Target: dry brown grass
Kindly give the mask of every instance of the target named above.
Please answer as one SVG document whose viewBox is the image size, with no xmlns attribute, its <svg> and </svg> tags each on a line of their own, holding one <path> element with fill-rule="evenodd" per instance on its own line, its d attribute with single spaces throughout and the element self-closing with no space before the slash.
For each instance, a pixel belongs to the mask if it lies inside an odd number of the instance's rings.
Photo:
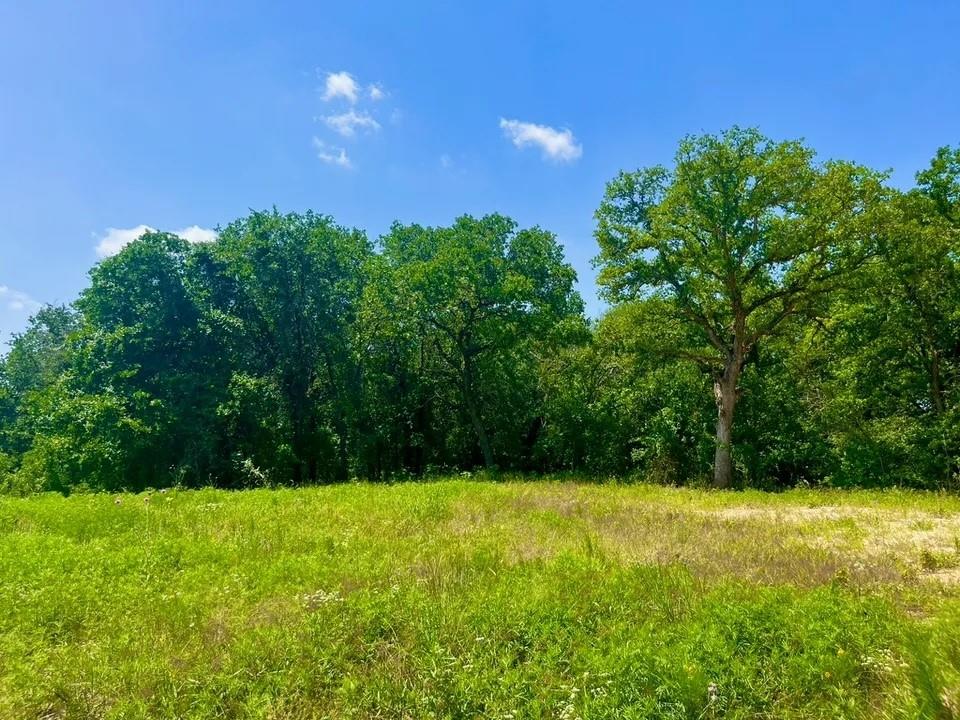
<svg viewBox="0 0 960 720">
<path fill-rule="evenodd" d="M 466 542 L 487 536 L 508 537 L 509 559 L 514 563 L 549 557 L 586 546 L 624 562 L 643 564 L 681 564 L 704 581 L 733 577 L 768 584 L 788 584 L 805 587 L 838 581 L 858 586 L 901 585 L 929 581 L 960 588 L 960 513 L 941 509 L 923 510 L 841 504 L 734 504 L 736 496 L 725 495 L 715 507 L 686 502 L 683 494 L 669 489 L 637 494 L 626 488 L 620 494 L 585 485 L 545 484 L 511 489 L 508 496 L 480 505 L 474 500 L 456 505 L 444 529 Z"/>
</svg>

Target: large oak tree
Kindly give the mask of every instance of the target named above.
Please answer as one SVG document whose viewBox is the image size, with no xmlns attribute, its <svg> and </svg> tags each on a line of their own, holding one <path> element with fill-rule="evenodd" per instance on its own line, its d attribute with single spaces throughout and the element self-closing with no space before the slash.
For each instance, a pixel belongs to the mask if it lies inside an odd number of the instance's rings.
<svg viewBox="0 0 960 720">
<path fill-rule="evenodd" d="M 619 174 L 609 185 L 596 215 L 601 287 L 611 301 L 654 300 L 664 329 L 662 342 L 649 350 L 693 361 L 712 375 L 717 411 L 714 486 L 727 488 L 733 481 L 733 426 L 742 372 L 763 340 L 779 332 L 788 318 L 810 312 L 854 268 L 874 251 L 880 209 L 884 207 L 883 175 L 849 162 L 816 162 L 813 151 L 799 141 L 775 142 L 750 129 L 734 128 L 720 135 L 691 136 L 681 141 L 672 170 L 659 166 Z"/>
</svg>

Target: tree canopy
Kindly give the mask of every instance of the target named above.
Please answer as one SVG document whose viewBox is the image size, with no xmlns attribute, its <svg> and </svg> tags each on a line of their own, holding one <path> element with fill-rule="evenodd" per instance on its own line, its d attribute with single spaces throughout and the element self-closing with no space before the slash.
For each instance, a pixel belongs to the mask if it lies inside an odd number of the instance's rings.
<svg viewBox="0 0 960 720">
<path fill-rule="evenodd" d="M 714 484 L 722 488 L 732 484 L 732 427 L 742 371 L 764 339 L 780 333 L 790 318 L 816 312 L 818 304 L 873 253 L 879 235 L 878 210 L 884 207 L 883 177 L 861 166 L 843 162 L 815 163 L 813 151 L 798 142 L 773 142 L 754 131 L 735 128 L 720 136 L 690 137 L 681 142 L 672 171 L 659 166 L 621 175 L 610 183 L 597 214 L 597 238 L 601 248 L 599 281 L 611 300 L 643 300 L 665 328 L 680 325 L 667 343 L 657 343 L 656 351 L 697 363 L 712 375 L 718 413 Z"/>
<path fill-rule="evenodd" d="M 610 181 L 596 213 L 598 282 L 608 306 L 600 318 L 586 318 L 575 275 L 554 233 L 497 215 L 459 217 L 447 226 L 395 225 L 377 240 L 316 213 L 252 212 L 220 229 L 215 242 L 194 245 L 172 234 L 150 231 L 91 269 L 89 285 L 70 306 L 42 308 L 0 359 L 0 487 L 15 492 L 137 489 L 167 485 L 241 487 L 405 478 L 478 469 L 526 472 L 563 471 L 681 483 L 774 487 L 794 484 L 956 486 L 960 483 L 960 149 L 940 148 L 909 190 L 892 188 L 884 174 L 849 161 L 820 160 L 804 142 L 770 140 L 754 129 L 682 139 L 673 164 L 621 173 Z"/>
</svg>

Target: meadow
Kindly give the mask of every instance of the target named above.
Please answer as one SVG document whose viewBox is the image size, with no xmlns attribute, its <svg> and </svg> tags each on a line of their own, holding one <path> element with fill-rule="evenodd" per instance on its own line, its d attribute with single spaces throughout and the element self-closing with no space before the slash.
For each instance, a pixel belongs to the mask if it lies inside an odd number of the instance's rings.
<svg viewBox="0 0 960 720">
<path fill-rule="evenodd" d="M 688 718 L 955 718 L 960 711 L 960 497 L 933 492 L 796 490 L 771 494 L 561 481 L 487 482 L 459 478 L 427 483 L 387 485 L 351 484 L 300 489 L 214 490 L 0 497 L 0 718 Z"/>
</svg>

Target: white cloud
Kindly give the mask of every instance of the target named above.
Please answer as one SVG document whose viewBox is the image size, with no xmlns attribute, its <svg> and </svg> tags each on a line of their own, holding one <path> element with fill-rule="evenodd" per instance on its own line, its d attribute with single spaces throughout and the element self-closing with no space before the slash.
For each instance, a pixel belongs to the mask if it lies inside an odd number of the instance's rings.
<svg viewBox="0 0 960 720">
<path fill-rule="evenodd" d="M 191 243 L 206 243 L 213 242 L 218 238 L 218 233 L 214 230 L 201 227 L 197 225 L 193 225 L 186 228 L 173 232 L 177 235 Z"/>
<path fill-rule="evenodd" d="M 106 232 L 101 238 L 96 247 L 96 252 L 99 257 L 103 258 L 111 256 L 119 252 L 123 247 L 137 239 L 144 234 L 153 231 L 151 227 L 142 224 L 129 229 L 107 228 Z"/>
<path fill-rule="evenodd" d="M 108 228 L 96 246 L 97 257 L 105 258 L 116 254 L 124 247 L 146 233 L 156 231 L 150 226 L 143 224 L 126 229 Z M 213 242 L 217 237 L 216 231 L 195 225 L 173 231 L 174 234 L 192 243 Z"/>
<path fill-rule="evenodd" d="M 7 310 L 18 313 L 33 313 L 39 310 L 43 305 L 23 292 L 15 290 L 5 285 L 0 285 L 0 307 Z"/>
<path fill-rule="evenodd" d="M 338 97 L 344 97 L 352 104 L 357 102 L 359 88 L 357 83 L 351 74 L 345 71 L 334 73 L 327 73 L 323 98 L 324 100 L 328 101 Z"/>
<path fill-rule="evenodd" d="M 345 100 L 350 104 L 343 111 L 326 115 L 315 116 L 314 121 L 323 123 L 328 130 L 344 138 L 355 139 L 362 135 L 378 133 L 382 130 L 385 119 L 380 119 L 377 104 L 389 97 L 387 92 L 380 83 L 361 83 L 350 73 L 346 71 L 324 73 L 325 81 L 321 99 L 328 102 L 339 98 Z M 352 167 L 352 162 L 345 148 L 327 142 L 323 136 L 331 136 L 327 131 L 312 138 L 312 144 L 319 159 L 325 163 L 348 169 Z M 394 121 L 392 114 L 389 119 Z"/>
<path fill-rule="evenodd" d="M 324 122 L 332 129 L 344 137 L 353 137 L 356 133 L 357 129 L 366 129 L 372 131 L 378 131 L 381 127 L 379 123 L 371 116 L 365 112 L 357 113 L 352 109 L 344 113 L 323 117 Z"/>
<path fill-rule="evenodd" d="M 558 130 L 549 126 L 501 118 L 500 125 L 506 137 L 510 139 L 516 147 L 521 148 L 531 145 L 539 146 L 544 158 L 562 162 L 570 162 L 582 156 L 582 146 L 578 144 L 572 132 L 568 129 Z"/>
<path fill-rule="evenodd" d="M 353 166 L 344 148 L 333 147 L 327 144 L 317 137 L 313 137 L 313 145 L 317 153 L 317 157 L 325 163 L 339 166 L 349 170 Z"/>
</svg>

